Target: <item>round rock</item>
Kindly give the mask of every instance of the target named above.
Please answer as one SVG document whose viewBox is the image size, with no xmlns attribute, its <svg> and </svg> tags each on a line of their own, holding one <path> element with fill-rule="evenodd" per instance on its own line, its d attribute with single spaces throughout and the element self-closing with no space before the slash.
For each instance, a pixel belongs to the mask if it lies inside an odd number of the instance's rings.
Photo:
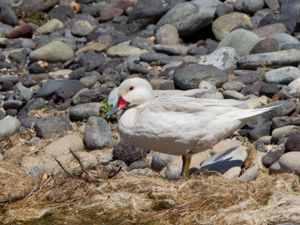
<svg viewBox="0 0 300 225">
<path fill-rule="evenodd" d="M 46 34 L 51 33 L 57 29 L 63 28 L 64 26 L 64 25 L 60 20 L 56 19 L 52 19 L 48 21 L 46 21 L 48 22 L 38 28 L 36 31 L 37 33 L 42 34 Z"/>
<path fill-rule="evenodd" d="M 294 172 L 298 175 L 300 176 L 300 163 L 299 165 L 300 157 L 300 152 L 289 152 L 282 155 L 282 156 L 279 161 L 279 164 L 282 170 L 286 172 Z"/>
<path fill-rule="evenodd" d="M 300 134 L 299 132 L 297 133 L 293 133 L 290 135 L 288 137 L 285 143 L 286 151 L 287 152 L 295 151 L 300 152 Z"/>
<path fill-rule="evenodd" d="M 96 102 L 92 102 L 90 103 L 80 104 L 75 106 L 70 109 L 69 114 L 70 119 L 75 120 L 80 120 L 87 119 L 92 116 L 96 116 L 99 114 L 99 110 L 101 105 L 101 103 Z"/>
<path fill-rule="evenodd" d="M 252 23 L 250 18 L 247 14 L 243 13 L 235 12 L 233 12 L 219 17 L 213 22 L 212 26 L 212 30 L 217 39 L 217 40 L 221 40 L 234 29 L 239 28 L 251 29 L 253 28 Z"/>
<path fill-rule="evenodd" d="M 7 116 L 1 120 L 0 121 L 0 139 L 2 139 L 10 136 L 14 134 L 20 127 L 20 125 L 21 125 L 19 120 L 15 118 L 10 116 Z"/>
<path fill-rule="evenodd" d="M 174 25 L 168 24 L 166 24 L 162 26 L 156 31 L 156 42 L 159 44 L 177 44 L 180 42 L 179 35 L 177 29 Z"/>
<path fill-rule="evenodd" d="M 88 21 L 84 20 L 80 20 L 76 21 L 73 25 L 71 29 L 72 34 L 76 36 L 85 36 L 92 32 L 94 28 L 93 27 Z"/>
<path fill-rule="evenodd" d="M 292 81 L 300 77 L 300 71 L 298 68 L 291 66 L 285 66 L 287 67 L 282 67 L 278 69 L 275 69 L 270 71 L 265 74 L 265 78 L 267 82 L 272 83 L 288 84 Z"/>
</svg>

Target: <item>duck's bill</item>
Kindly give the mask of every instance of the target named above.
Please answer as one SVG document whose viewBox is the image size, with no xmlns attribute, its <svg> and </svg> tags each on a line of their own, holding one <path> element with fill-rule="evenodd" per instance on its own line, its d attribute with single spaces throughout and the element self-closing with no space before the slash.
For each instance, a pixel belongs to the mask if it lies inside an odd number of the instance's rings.
<svg viewBox="0 0 300 225">
<path fill-rule="evenodd" d="M 119 98 L 118 102 L 111 110 L 106 113 L 108 117 L 109 116 L 113 116 L 112 115 L 117 113 L 122 110 L 123 110 L 128 106 L 128 102 L 122 98 Z"/>
</svg>

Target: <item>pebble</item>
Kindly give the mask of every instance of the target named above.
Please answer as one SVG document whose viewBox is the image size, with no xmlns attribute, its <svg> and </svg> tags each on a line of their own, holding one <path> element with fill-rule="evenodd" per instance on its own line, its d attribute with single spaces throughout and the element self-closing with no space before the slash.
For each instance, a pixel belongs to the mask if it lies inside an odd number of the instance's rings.
<svg viewBox="0 0 300 225">
<path fill-rule="evenodd" d="M 295 125 L 300 126 L 300 117 L 292 117 L 286 116 L 282 116 L 280 117 L 274 117 L 272 120 L 272 125 L 273 129 L 276 128 L 277 128 L 290 125 Z"/>
<path fill-rule="evenodd" d="M 92 116 L 98 116 L 100 108 L 102 104 L 97 102 L 92 102 L 90 103 L 80 104 L 70 108 L 69 115 L 70 119 L 73 120 L 82 120 L 87 119 Z"/>
<path fill-rule="evenodd" d="M 176 70 L 175 74 L 174 75 L 174 83 L 175 87 L 179 87 L 178 88 L 183 90 L 194 89 L 198 87 L 201 81 L 208 81 L 212 83 L 212 84 L 216 86 L 220 86 L 228 80 L 226 73 L 212 66 L 207 65 L 203 65 L 191 64 L 181 69 Z"/>
<path fill-rule="evenodd" d="M 251 49 L 250 54 L 255 54 L 269 52 L 275 52 L 280 50 L 280 47 L 278 41 L 272 38 L 266 38 L 261 40 Z"/>
<path fill-rule="evenodd" d="M 208 55 L 204 56 L 200 56 L 198 63 L 204 65 L 210 65 L 215 67 L 226 72 L 234 71 L 232 70 L 236 69 L 236 67 L 238 55 L 234 48 L 228 47 L 222 47 L 213 52 Z"/>
<path fill-rule="evenodd" d="M 70 131 L 73 129 L 69 121 L 64 118 L 65 117 L 59 116 L 54 116 L 52 117 L 48 117 L 42 120 L 38 120 L 35 125 L 34 127 L 36 131 L 38 137 L 45 138 L 49 138 L 54 135 L 60 134 L 65 132 Z"/>
<path fill-rule="evenodd" d="M 300 167 L 299 162 L 300 156 L 300 152 L 288 152 L 281 156 L 281 157 L 279 160 L 279 164 L 282 170 L 282 171 L 287 172 L 293 172 L 300 176 Z"/>
<path fill-rule="evenodd" d="M 299 132 L 300 130 L 300 126 L 291 125 L 287 125 L 289 126 L 286 126 L 274 129 L 272 132 L 272 137 L 275 142 L 279 141 L 281 138 L 285 138 L 289 136 L 291 134 L 295 132 Z"/>
<path fill-rule="evenodd" d="M 88 21 L 84 20 L 79 20 L 75 22 L 72 26 L 71 31 L 73 35 L 78 36 L 85 36 L 92 32 L 94 28 L 93 27 Z"/>
<path fill-rule="evenodd" d="M 9 137 L 19 130 L 20 126 L 21 125 L 19 120 L 15 118 L 10 116 L 7 116 L 0 120 L 0 139 L 3 139 Z"/>
<path fill-rule="evenodd" d="M 212 24 L 212 30 L 217 39 L 217 40 L 221 40 L 228 34 L 232 31 L 237 28 L 252 29 L 253 27 L 252 22 L 250 18 L 247 14 L 238 12 L 231 12 L 231 13 L 218 17 Z"/>
<path fill-rule="evenodd" d="M 253 165 L 255 166 L 251 166 L 251 167 L 244 171 L 242 175 L 238 177 L 238 181 L 239 180 L 247 182 L 251 181 L 256 179 L 258 175 L 258 173 L 260 169 L 258 165 Z"/>
<path fill-rule="evenodd" d="M 51 33 L 58 29 L 64 28 L 64 25 L 60 20 L 56 19 L 52 19 L 48 21 L 43 25 L 36 29 L 36 33 L 42 34 L 46 34 Z"/>
<path fill-rule="evenodd" d="M 237 0 L 234 4 L 234 8 L 239 11 L 243 11 L 249 13 L 254 13 L 263 8 L 265 3 L 264 4 L 264 0 Z"/>
<path fill-rule="evenodd" d="M 238 146 L 240 147 L 235 147 L 227 149 L 223 152 L 216 154 L 215 155 L 211 157 L 201 165 L 200 170 L 205 171 L 211 171 L 218 172 L 222 174 L 226 173 L 226 177 L 230 179 L 236 178 L 240 175 L 241 169 L 241 167 L 246 159 L 247 159 L 248 154 L 246 148 L 242 146 Z"/>
<path fill-rule="evenodd" d="M 112 139 L 112 134 L 110 128 L 105 119 L 94 116 L 90 116 L 86 123 L 86 126 L 84 130 L 84 138 L 83 138 L 85 145 L 89 150 L 100 149 L 106 147 L 112 147 L 113 144 Z"/>
<path fill-rule="evenodd" d="M 70 149 L 72 149 L 74 151 L 80 151 L 84 150 L 84 147 L 82 138 L 74 134 L 70 134 L 70 135 L 65 136 L 54 141 L 42 149 L 40 154 L 45 154 L 52 157 L 56 157 L 70 153 Z"/>
<path fill-rule="evenodd" d="M 266 81 L 271 83 L 288 84 L 292 81 L 298 78 L 300 78 L 300 70 L 296 67 L 290 66 L 286 66 L 278 69 L 275 69 L 270 71 L 265 74 Z"/>
<path fill-rule="evenodd" d="M 240 91 L 244 86 L 245 88 L 245 84 L 239 81 L 229 81 L 225 83 L 222 86 L 223 89 L 225 90 L 229 90 Z"/>
<path fill-rule="evenodd" d="M 288 32 L 287 28 L 284 23 L 274 23 L 269 25 L 263 26 L 261 26 L 252 30 L 252 31 L 260 37 L 272 37 L 272 35 L 279 33 L 288 33 Z"/>
<path fill-rule="evenodd" d="M 64 62 L 69 60 L 73 58 L 74 54 L 73 49 L 67 44 L 61 41 L 53 41 L 41 47 L 34 50 L 30 53 L 30 59 L 34 61 L 40 60 L 44 60 L 50 62 Z"/>
<path fill-rule="evenodd" d="M 227 46 L 235 49 L 239 56 L 243 56 L 247 57 L 252 55 L 248 55 L 252 49 L 260 40 L 260 39 L 257 35 L 252 32 L 245 29 L 235 29 L 224 37 L 218 44 L 218 48 L 225 47 Z"/>
<path fill-rule="evenodd" d="M 288 85 L 289 89 L 290 88 L 297 93 L 300 93 L 300 78 L 299 78 L 297 79 L 296 79 L 290 83 Z"/>
<path fill-rule="evenodd" d="M 125 141 L 122 140 L 114 146 L 113 149 L 112 155 L 114 160 L 120 160 L 124 162 L 128 165 L 130 165 L 135 162 L 145 159 L 147 154 L 147 150 L 142 149 L 134 146 L 125 142 Z"/>
<path fill-rule="evenodd" d="M 299 133 L 295 132 L 297 133 L 293 133 L 289 135 L 285 143 L 285 152 L 290 152 L 295 151 L 299 152 L 300 150 L 300 133 L 298 132 Z"/>
<path fill-rule="evenodd" d="M 166 24 L 162 26 L 156 31 L 156 42 L 159 44 L 163 44 L 170 45 L 177 44 L 181 41 L 180 40 L 177 28 L 173 25 L 169 24 Z"/>
<path fill-rule="evenodd" d="M 141 55 L 141 54 L 149 52 L 147 50 L 138 48 L 139 47 L 131 46 L 126 44 L 122 44 L 120 45 L 110 47 L 107 51 L 107 54 L 111 57 L 125 57 L 137 55 Z"/>
<path fill-rule="evenodd" d="M 278 146 L 273 149 L 267 153 L 262 157 L 262 164 L 267 167 L 271 166 L 274 163 L 284 154 L 285 150 L 285 146 L 282 144 Z"/>
</svg>

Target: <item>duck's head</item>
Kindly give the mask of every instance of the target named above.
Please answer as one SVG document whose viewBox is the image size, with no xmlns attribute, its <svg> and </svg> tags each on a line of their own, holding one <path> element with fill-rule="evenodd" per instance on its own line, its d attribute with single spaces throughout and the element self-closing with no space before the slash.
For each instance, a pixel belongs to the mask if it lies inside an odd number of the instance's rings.
<svg viewBox="0 0 300 225">
<path fill-rule="evenodd" d="M 123 110 L 129 107 L 136 106 L 140 105 L 152 100 L 154 96 L 153 90 L 151 85 L 147 80 L 140 78 L 131 78 L 122 82 L 118 88 L 118 104 L 117 104 L 115 109 L 112 110 L 108 113 L 110 114 L 114 113 L 120 110 Z"/>
</svg>

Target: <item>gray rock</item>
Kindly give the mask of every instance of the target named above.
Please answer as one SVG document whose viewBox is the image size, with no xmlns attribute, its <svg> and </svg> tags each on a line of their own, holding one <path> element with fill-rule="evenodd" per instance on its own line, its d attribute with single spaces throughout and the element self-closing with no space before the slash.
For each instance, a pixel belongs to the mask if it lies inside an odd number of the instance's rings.
<svg viewBox="0 0 300 225">
<path fill-rule="evenodd" d="M 102 104 L 98 102 L 92 102 L 90 103 L 80 104 L 70 108 L 69 115 L 70 119 L 73 120 L 82 120 L 87 119 L 92 116 L 98 116 L 99 112 L 99 110 Z"/>
<path fill-rule="evenodd" d="M 270 71 L 265 74 L 266 81 L 271 83 L 288 84 L 292 81 L 300 77 L 300 71 L 297 67 L 289 66 L 285 66 L 287 67 L 282 67 L 278 69 L 275 69 Z"/>
<path fill-rule="evenodd" d="M 167 24 L 171 24 L 175 26 L 178 30 L 181 36 L 187 36 L 193 33 L 210 24 L 213 19 L 215 14 L 216 8 L 221 2 L 217 0 L 192 0 L 194 1 L 179 3 L 177 4 L 164 15 L 159 21 L 156 25 L 161 26 Z"/>
<path fill-rule="evenodd" d="M 174 85 L 179 88 L 185 90 L 197 88 L 202 80 L 210 82 L 216 86 L 220 86 L 228 80 L 227 75 L 222 71 L 212 66 L 204 65 L 190 64 L 183 68 L 177 70 L 174 75 Z"/>
<path fill-rule="evenodd" d="M 299 40 L 296 38 L 286 33 L 276 33 L 271 36 L 272 38 L 278 41 L 280 49 L 283 45 L 288 44 L 299 44 Z"/>
<path fill-rule="evenodd" d="M 106 59 L 105 55 L 103 53 L 99 53 L 101 54 L 91 51 L 88 52 L 83 54 L 79 56 L 78 61 L 79 65 L 83 67 L 85 67 L 86 71 L 90 72 L 91 71 L 95 70 L 98 66 L 99 67 L 105 63 Z"/>
<path fill-rule="evenodd" d="M 282 171 L 287 172 L 293 172 L 300 176 L 300 166 L 299 162 L 300 158 L 300 152 L 288 152 L 281 156 L 281 157 L 279 160 L 279 164 L 282 170 Z"/>
<path fill-rule="evenodd" d="M 269 52 L 275 52 L 280 50 L 279 44 L 278 41 L 272 38 L 266 38 L 261 40 L 251 49 L 250 54 L 255 54 Z"/>
<path fill-rule="evenodd" d="M 112 147 L 113 143 L 112 138 L 112 134 L 109 126 L 106 121 L 102 118 L 101 118 L 93 116 L 87 120 L 86 126 L 84 132 L 84 141 L 85 145 L 89 150 L 100 149 L 106 147 Z"/>
<path fill-rule="evenodd" d="M 160 171 L 165 167 L 166 167 L 169 162 L 172 161 L 173 157 L 173 156 L 168 154 L 156 152 L 152 152 L 151 168 L 155 171 Z"/>
<path fill-rule="evenodd" d="M 217 17 L 220 17 L 226 14 L 228 14 L 232 12 L 233 12 L 234 8 L 233 10 L 233 6 L 232 4 L 224 3 L 225 4 L 221 4 L 217 6 L 216 13 Z"/>
<path fill-rule="evenodd" d="M 244 100 L 245 98 L 246 97 L 242 94 L 236 91 L 232 90 L 225 90 L 224 92 L 223 90 L 223 95 L 225 99 L 231 99 Z"/>
<path fill-rule="evenodd" d="M 56 19 L 52 19 L 48 21 L 37 29 L 36 32 L 40 34 L 46 34 L 51 33 L 56 30 L 64 27 L 64 25 L 60 20 Z"/>
<path fill-rule="evenodd" d="M 250 31 L 243 29 L 236 29 L 231 32 L 224 37 L 218 45 L 218 48 L 224 47 L 228 46 L 234 48 L 236 51 L 240 56 L 244 56 L 248 55 L 254 46 L 259 42 L 261 38 L 260 39 L 257 35 Z"/>
<path fill-rule="evenodd" d="M 275 11 L 278 11 L 280 7 L 280 5 L 278 1 L 279 0 L 265 0 L 265 3 L 267 7 Z"/>
<path fill-rule="evenodd" d="M 211 171 L 218 172 L 222 174 L 229 173 L 230 169 L 231 170 L 239 172 L 235 174 L 230 178 L 238 177 L 239 175 L 240 170 L 235 170 L 241 167 L 248 156 L 247 152 L 246 147 L 242 146 L 241 146 L 230 148 L 222 152 L 214 155 L 207 160 L 201 165 L 200 170 L 205 171 Z"/>
<path fill-rule="evenodd" d="M 254 13 L 263 8 L 264 6 L 264 0 L 237 0 L 234 4 L 234 8 L 238 11 L 243 11 L 249 13 Z"/>
<path fill-rule="evenodd" d="M 174 159 L 170 161 L 167 165 L 164 175 L 165 178 L 169 180 L 177 180 L 181 177 L 182 171 L 183 162 L 181 158 L 181 157 L 176 156 L 178 157 L 173 157 Z"/>
<path fill-rule="evenodd" d="M 225 83 L 222 86 L 223 89 L 226 90 L 231 90 L 240 91 L 244 86 L 245 88 L 245 84 L 239 81 L 229 81 Z"/>
<path fill-rule="evenodd" d="M 43 138 L 48 138 L 52 136 L 52 135 L 59 134 L 64 132 L 69 131 L 73 129 L 69 121 L 64 118 L 65 117 L 59 116 L 55 116 L 53 117 L 49 117 L 43 120 L 38 120 L 36 124 L 35 125 L 35 129 L 37 133 L 37 136 Z"/>
<path fill-rule="evenodd" d="M 125 57 L 139 55 L 149 52 L 145 49 L 143 49 L 133 46 L 132 46 L 125 44 L 121 44 L 119 45 L 113 46 L 108 49 L 107 51 L 107 55 L 111 57 Z"/>
<path fill-rule="evenodd" d="M 293 133 L 290 135 L 288 137 L 285 143 L 286 152 L 296 151 L 300 152 L 300 134 L 299 132 L 297 133 Z"/>
<path fill-rule="evenodd" d="M 271 166 L 272 164 L 278 160 L 279 160 L 280 157 L 284 154 L 285 148 L 283 144 L 282 144 L 278 146 L 274 149 L 270 151 L 262 157 L 262 164 L 267 167 Z"/>
<path fill-rule="evenodd" d="M 73 104 L 76 105 L 84 103 L 95 102 L 100 102 L 105 99 L 109 92 L 108 88 L 104 87 L 98 87 L 94 88 L 88 89 L 83 89 L 73 96 L 72 101 Z"/>
<path fill-rule="evenodd" d="M 75 22 L 72 26 L 71 31 L 73 35 L 78 36 L 85 36 L 92 32 L 94 29 L 93 27 L 88 21 L 84 20 L 79 20 Z"/>
<path fill-rule="evenodd" d="M 240 28 L 248 29 L 252 29 L 253 27 L 250 17 L 246 14 L 237 12 L 233 12 L 219 17 L 213 22 L 212 26 L 212 30 L 217 40 L 221 40 L 228 34 L 235 29 Z"/>
<path fill-rule="evenodd" d="M 30 59 L 35 61 L 40 60 L 44 60 L 50 62 L 64 62 L 69 60 L 73 58 L 74 54 L 73 49 L 67 44 L 61 41 L 53 41 L 37 49 L 36 49 L 30 53 Z"/>
<path fill-rule="evenodd" d="M 156 31 L 156 42 L 159 44 L 170 44 L 170 45 L 174 44 L 178 44 L 180 41 L 177 28 L 173 25 L 169 24 L 166 24 L 162 26 Z"/>
<path fill-rule="evenodd" d="M 27 88 L 20 82 L 15 85 L 16 91 L 16 92 L 23 100 L 28 101 L 32 98 L 33 94 L 31 90 L 32 89 Z"/>
<path fill-rule="evenodd" d="M 164 53 L 171 56 L 174 55 L 186 55 L 188 48 L 185 46 L 177 44 L 178 45 L 171 45 L 160 44 L 153 46 L 153 48 L 156 52 L 163 53 Z"/>
<path fill-rule="evenodd" d="M 135 161 L 129 165 L 128 170 L 130 171 L 136 169 L 144 169 L 148 167 L 148 163 L 144 160 L 137 160 L 139 161 Z"/>
<path fill-rule="evenodd" d="M 0 80 L 1 90 L 4 91 L 5 91 L 11 88 L 15 84 L 19 82 L 19 80 L 18 76 L 12 75 L 2 75 L 0 76 Z"/>
<path fill-rule="evenodd" d="M 112 152 L 114 160 L 120 160 L 124 162 L 128 165 L 132 164 L 132 163 L 137 161 L 144 160 L 146 157 L 148 151 L 134 146 L 125 142 L 126 141 L 122 140 L 120 142 L 113 147 L 113 152 Z"/>
<path fill-rule="evenodd" d="M 18 100 L 8 100 L 4 102 L 3 105 L 3 109 L 7 110 L 10 109 L 14 109 L 18 110 L 22 107 L 23 103 L 22 101 Z"/>
<path fill-rule="evenodd" d="M 268 97 L 272 97 L 277 93 L 280 91 L 281 87 L 281 85 L 275 84 L 265 83 L 267 84 L 262 84 L 259 90 L 259 94 L 262 95 L 264 95 Z"/>
<path fill-rule="evenodd" d="M 282 169 L 279 163 L 279 159 L 278 161 L 274 162 L 269 168 L 270 173 L 277 173 L 282 172 Z"/>
<path fill-rule="evenodd" d="M 239 68 L 248 69 L 253 69 L 259 67 L 260 65 L 264 65 L 268 67 L 277 66 L 285 66 L 298 64 L 300 61 L 300 51 L 295 49 L 288 49 L 290 50 L 286 50 L 275 52 L 265 53 L 255 54 L 243 56 L 238 59 L 238 66 Z"/>
<path fill-rule="evenodd" d="M 219 69 L 227 72 L 229 71 L 233 71 L 236 67 L 237 60 L 238 56 L 234 48 L 228 47 L 222 47 L 224 48 L 220 48 L 208 55 L 204 56 L 200 56 L 198 63 L 204 65 L 210 65 L 215 67 Z"/>
<path fill-rule="evenodd" d="M 8 5 L 10 4 L 0 4 L 0 21 L 1 21 L 6 24 L 13 26 L 15 26 L 19 24 L 19 21 L 17 16 L 13 9 Z"/>
<path fill-rule="evenodd" d="M 275 23 L 268 25 L 259 27 L 252 30 L 252 31 L 260 37 L 270 37 L 275 34 L 280 33 L 288 33 L 288 30 L 284 23 Z"/>
<path fill-rule="evenodd" d="M 300 126 L 290 125 L 288 126 L 286 126 L 274 129 L 272 132 L 272 139 L 276 142 L 278 142 L 281 138 L 285 138 L 289 136 L 289 135 L 293 133 L 298 132 L 300 131 Z"/>
<path fill-rule="evenodd" d="M 292 89 L 294 92 L 299 93 L 300 93 L 300 78 L 296 79 L 290 83 L 289 83 L 288 87 Z"/>
<path fill-rule="evenodd" d="M 82 77 L 80 80 L 80 82 L 84 84 L 85 87 L 89 88 L 91 87 L 99 81 L 101 75 L 96 71 L 92 71 L 92 72 L 86 74 L 86 76 Z"/>
<path fill-rule="evenodd" d="M 244 181 L 248 182 L 256 179 L 258 175 L 259 169 L 260 169 L 258 165 L 255 165 L 251 167 L 246 170 L 238 179 Z"/>
<path fill-rule="evenodd" d="M 165 54 L 161 53 L 156 53 L 148 52 L 150 53 L 145 53 L 141 55 L 140 56 L 140 60 L 145 62 L 152 63 L 150 62 L 155 62 L 159 65 L 164 65 L 169 64 L 172 60 L 173 59 L 169 56 Z"/>
<path fill-rule="evenodd" d="M 287 126 L 289 125 L 293 125 L 300 126 L 300 117 L 280 116 L 282 117 L 274 117 L 272 120 L 272 125 L 273 129 L 276 128 Z"/>
<path fill-rule="evenodd" d="M 21 125 L 19 120 L 15 118 L 10 116 L 6 116 L 6 117 L 0 120 L 0 140 L 8 137 L 12 135 L 16 132 L 17 132 Z"/>
</svg>

